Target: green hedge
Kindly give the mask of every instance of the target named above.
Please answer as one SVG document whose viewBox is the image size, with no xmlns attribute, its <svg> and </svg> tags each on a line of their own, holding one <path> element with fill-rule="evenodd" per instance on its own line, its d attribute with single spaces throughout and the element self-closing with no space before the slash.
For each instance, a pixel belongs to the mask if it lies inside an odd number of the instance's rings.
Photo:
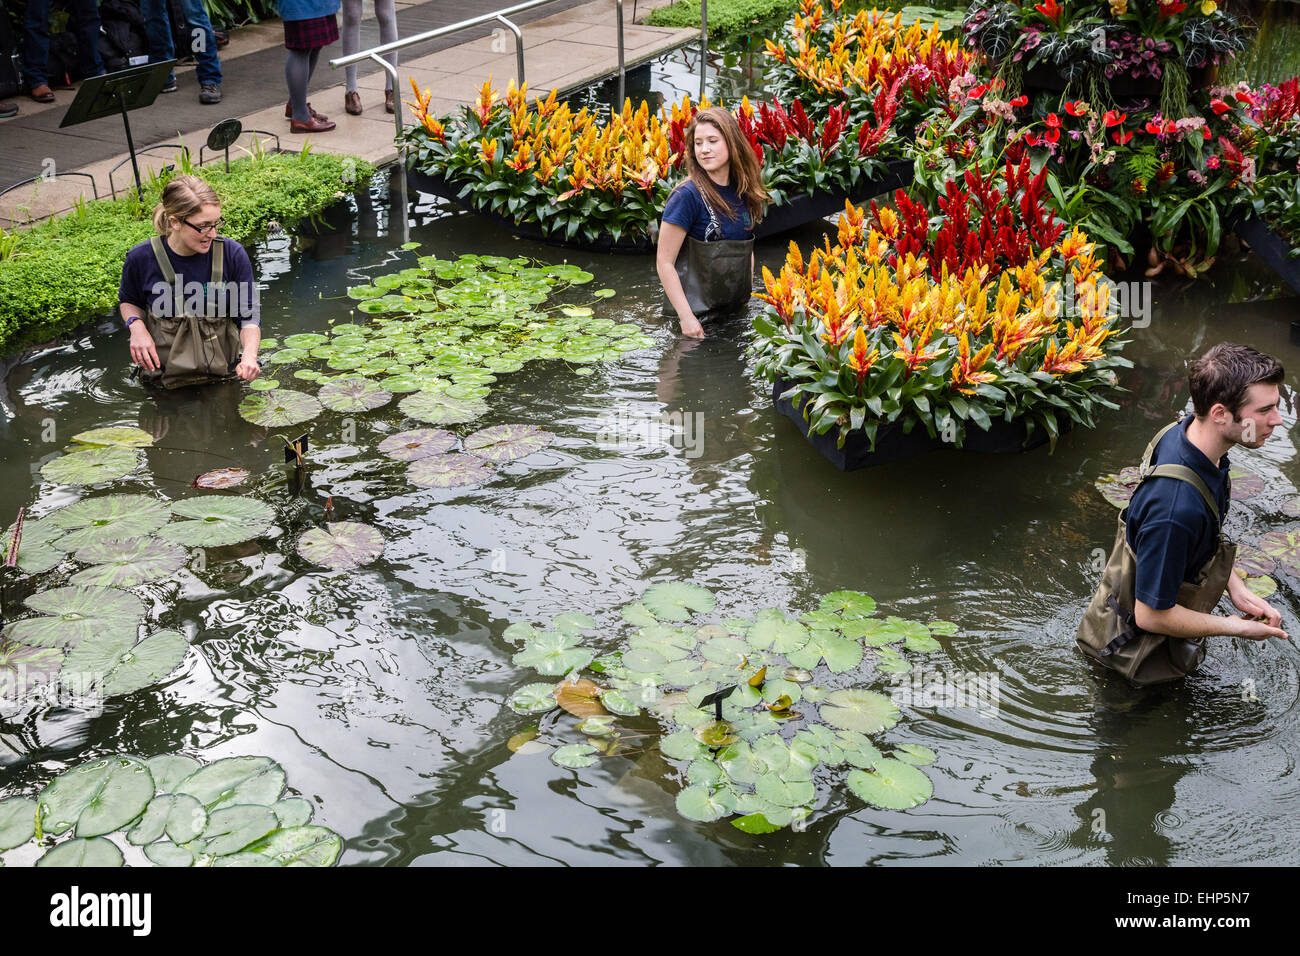
<svg viewBox="0 0 1300 956">
<path fill-rule="evenodd" d="M 89 202 L 66 214 L 15 233 L 0 233 L 0 355 L 9 355 L 34 342 L 45 341 L 99 315 L 114 312 L 124 257 L 129 249 L 153 235 L 152 212 L 161 192 L 162 180 L 152 180 L 146 187 L 143 205 L 133 197 Z M 319 213 L 374 174 L 372 165 L 350 157 L 307 153 L 270 155 L 233 161 L 229 174 L 218 164 L 197 170 L 222 196 L 223 234 L 240 242 L 257 238 L 272 220 L 289 227 L 301 219 Z"/>
<path fill-rule="evenodd" d="M 709 33 L 716 36 L 748 33 L 751 27 L 778 16 L 792 15 L 799 7 L 799 0 L 708 0 Z M 644 20 L 649 25 L 679 28 L 700 28 L 700 0 L 677 0 L 670 5 L 656 9 Z"/>
</svg>

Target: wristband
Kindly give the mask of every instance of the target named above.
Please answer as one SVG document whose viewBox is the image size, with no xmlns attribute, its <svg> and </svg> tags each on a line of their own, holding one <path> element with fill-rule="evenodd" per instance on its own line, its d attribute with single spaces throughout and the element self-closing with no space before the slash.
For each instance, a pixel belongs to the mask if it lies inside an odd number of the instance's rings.
<svg viewBox="0 0 1300 956">
<path fill-rule="evenodd" d="M 132 323 L 140 318 L 139 316 L 133 316 L 135 315 L 126 317 L 125 321 L 125 325 L 128 330 Z"/>
</svg>

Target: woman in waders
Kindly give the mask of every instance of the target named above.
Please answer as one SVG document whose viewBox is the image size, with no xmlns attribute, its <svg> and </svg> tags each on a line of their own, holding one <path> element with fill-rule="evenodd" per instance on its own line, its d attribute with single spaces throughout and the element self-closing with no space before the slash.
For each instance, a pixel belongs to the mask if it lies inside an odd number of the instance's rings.
<svg viewBox="0 0 1300 956">
<path fill-rule="evenodd" d="M 767 194 L 763 188 L 758 160 L 733 115 L 720 107 L 709 107 L 699 111 L 685 132 L 687 178 L 675 188 L 666 203 L 658 239 L 656 267 L 667 298 L 664 315 L 677 314 L 684 336 L 704 338 L 700 316 L 743 308 L 752 293 L 754 261 L 753 250 L 753 228 L 760 219 Z"/>
<path fill-rule="evenodd" d="M 1287 638 L 1277 611 L 1252 592 L 1233 571 L 1236 547 L 1221 534 L 1230 499 L 1228 450 L 1237 445 L 1257 449 L 1283 420 L 1278 408 L 1284 371 L 1278 361 L 1249 347 L 1224 343 L 1214 347 L 1192 365 L 1188 376 L 1195 414 L 1164 428 L 1149 442 L 1139 468 L 1140 483 L 1120 516 L 1115 543 L 1100 584 L 1078 630 L 1077 645 L 1086 655 L 1141 686 L 1175 680 L 1197 669 L 1205 656 L 1204 637 L 1221 635 L 1254 639 Z M 1213 613 L 1225 591 L 1242 616 L 1218 616 Z"/>
<path fill-rule="evenodd" d="M 170 388 L 238 377 L 249 382 L 259 375 L 260 318 L 252 265 L 241 244 L 217 235 L 221 222 L 220 198 L 208 183 L 196 176 L 184 175 L 173 178 L 165 187 L 152 219 L 159 235 L 130 249 L 125 259 L 119 292 L 119 311 L 129 331 L 131 356 L 145 382 Z"/>
</svg>

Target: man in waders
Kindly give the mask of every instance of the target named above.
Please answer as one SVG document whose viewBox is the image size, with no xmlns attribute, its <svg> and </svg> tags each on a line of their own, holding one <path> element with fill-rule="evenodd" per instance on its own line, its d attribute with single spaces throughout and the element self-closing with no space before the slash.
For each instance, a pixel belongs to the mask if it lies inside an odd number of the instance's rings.
<svg viewBox="0 0 1300 956">
<path fill-rule="evenodd" d="M 1164 428 L 1149 443 L 1140 466 L 1141 480 L 1126 509 L 1120 515 L 1117 537 L 1101 583 L 1080 625 L 1076 641 L 1084 653 L 1139 685 L 1176 680 L 1195 670 L 1205 657 L 1204 637 L 1222 635 L 1256 639 L 1287 638 L 1277 611 L 1250 590 L 1233 570 L 1235 547 L 1220 534 L 1230 499 L 1228 451 L 1235 445 L 1259 448 L 1283 419 L 1278 409 L 1284 370 L 1277 360 L 1246 346 L 1223 343 L 1212 348 L 1191 366 L 1188 377 L 1195 414 Z M 1242 616 L 1220 616 L 1213 613 L 1225 590 Z"/>
</svg>

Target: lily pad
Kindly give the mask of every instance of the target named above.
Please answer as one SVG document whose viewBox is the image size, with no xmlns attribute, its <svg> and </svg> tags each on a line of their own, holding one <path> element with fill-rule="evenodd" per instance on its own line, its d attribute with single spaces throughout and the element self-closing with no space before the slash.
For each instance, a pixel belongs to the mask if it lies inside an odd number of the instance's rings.
<svg viewBox="0 0 1300 956">
<path fill-rule="evenodd" d="M 902 762 L 918 766 L 928 765 L 933 763 L 937 758 L 937 754 L 929 748 L 914 744 L 904 744 L 896 747 L 894 757 Z"/>
<path fill-rule="evenodd" d="M 454 397 L 444 392 L 420 391 L 407 395 L 399 404 L 401 411 L 409 417 L 424 422 L 437 425 L 469 422 L 485 414 L 487 410 L 487 405 L 476 399 L 463 399 Z"/>
<path fill-rule="evenodd" d="M 1241 468 L 1234 467 L 1229 469 L 1229 476 L 1231 480 L 1231 499 L 1235 501 L 1247 499 L 1264 492 L 1266 486 L 1263 478 L 1256 474 Z"/>
<path fill-rule="evenodd" d="M 363 412 L 381 407 L 391 401 L 393 394 L 372 381 L 360 376 L 352 376 L 332 380 L 321 388 L 318 394 L 318 399 L 326 408 L 341 412 Z"/>
<path fill-rule="evenodd" d="M 1135 466 L 1129 466 L 1122 469 L 1119 473 L 1104 475 L 1096 480 L 1095 486 L 1105 499 L 1114 506 L 1121 509 L 1126 507 L 1133 493 L 1140 482 L 1140 470 Z"/>
<path fill-rule="evenodd" d="M 731 791 L 724 789 L 713 790 L 703 785 L 694 785 L 681 790 L 675 801 L 676 809 L 685 818 L 700 822 L 713 822 L 735 812 L 735 798 Z"/>
<path fill-rule="evenodd" d="M 558 703 L 554 695 L 556 685 L 538 682 L 529 684 L 517 689 L 507 702 L 509 707 L 517 713 L 525 714 L 546 712 L 557 707 Z"/>
<path fill-rule="evenodd" d="M 466 487 L 482 483 L 493 477 L 495 470 L 489 462 L 467 455 L 450 454 L 417 459 L 411 462 L 407 470 L 407 479 L 418 486 L 445 488 Z"/>
<path fill-rule="evenodd" d="M 130 635 L 133 639 L 145 614 L 145 606 L 139 598 L 129 592 L 118 589 L 74 585 L 48 590 L 31 596 L 26 601 L 27 606 L 47 616 L 25 619 L 10 623 L 5 630 L 5 638 L 23 644 L 38 647 L 72 646 L 93 635 Z"/>
<path fill-rule="evenodd" d="M 865 618 L 874 614 L 877 606 L 873 598 L 861 592 L 850 590 L 841 590 L 826 594 L 820 600 L 819 605 L 820 609 L 837 613 L 847 618 Z"/>
<path fill-rule="evenodd" d="M 134 845 L 141 846 L 153 843 L 165 835 L 176 844 L 185 844 L 202 834 L 208 822 L 208 814 L 195 798 L 189 795 L 163 793 L 153 798 L 143 815 L 126 834 L 128 842 Z"/>
<path fill-rule="evenodd" d="M 595 747 L 585 744 L 571 744 L 556 749 L 551 756 L 552 761 L 559 766 L 574 769 L 585 767 L 596 763 L 598 758 L 592 755 L 597 752 Z"/>
<path fill-rule="evenodd" d="M 454 447 L 457 437 L 450 432 L 442 429 L 422 428 L 397 433 L 384 439 L 378 446 L 380 453 L 392 459 L 402 461 L 411 461 L 440 455 Z"/>
<path fill-rule="evenodd" d="M 1277 563 L 1273 558 L 1258 547 L 1244 543 L 1239 543 L 1237 549 L 1235 566 L 1251 576 L 1264 575 L 1270 574 L 1276 569 Z"/>
<path fill-rule="evenodd" d="M 609 712 L 622 716 L 634 716 L 640 713 L 640 707 L 628 698 L 622 691 L 615 689 L 610 689 L 602 692 L 600 698 L 602 704 Z"/>
<path fill-rule="evenodd" d="M 1259 576 L 1245 578 L 1245 583 L 1248 589 L 1263 599 L 1267 599 L 1275 594 L 1277 590 L 1277 583 L 1272 577 L 1266 576 Z"/>
<path fill-rule="evenodd" d="M 607 711 L 600 701 L 601 689 L 592 681 L 585 679 L 575 681 L 567 680 L 560 683 L 554 690 L 554 695 L 560 707 L 569 713 L 581 718 L 609 715 Z"/>
<path fill-rule="evenodd" d="M 465 439 L 465 450 L 472 455 L 497 463 L 523 458 L 546 447 L 554 440 L 555 435 L 531 425 L 513 424 L 505 424 L 488 427 L 472 434 Z"/>
<path fill-rule="evenodd" d="M 244 419 L 252 424 L 270 428 L 300 423 L 317 417 L 324 409 L 316 397 L 306 393 L 284 388 L 278 388 L 268 392 L 247 395 L 238 407 L 238 412 Z"/>
<path fill-rule="evenodd" d="M 41 473 L 47 480 L 64 485 L 91 485 L 117 480 L 135 471 L 139 464 L 139 455 L 135 448 L 109 447 L 91 447 L 86 450 L 69 453 L 46 463 L 41 469 Z"/>
<path fill-rule="evenodd" d="M 331 522 L 324 528 L 314 528 L 304 533 L 299 539 L 297 546 L 298 553 L 308 561 L 335 570 L 350 570 L 370 563 L 376 559 L 383 550 L 385 542 L 378 530 L 366 524 L 355 522 Z"/>
<path fill-rule="evenodd" d="M 873 771 L 853 770 L 848 773 L 846 781 L 850 789 L 865 802 L 886 809 L 906 809 L 917 806 L 927 801 L 933 795 L 933 784 L 925 773 L 915 767 L 897 760 L 885 758 L 878 761 Z"/>
<path fill-rule="evenodd" d="M 126 588 L 167 577 L 181 568 L 187 560 L 187 551 L 182 547 L 152 538 L 132 538 L 91 544 L 77 551 L 75 557 L 77 561 L 94 565 L 73 575 L 70 580 L 73 585 L 109 586 Z"/>
<path fill-rule="evenodd" d="M 37 802 L 20 796 L 0 801 L 0 853 L 19 846 L 28 841 L 34 833 L 34 826 Z"/>
<path fill-rule="evenodd" d="M 176 786 L 176 792 L 192 794 L 208 811 L 239 804 L 271 804 L 279 799 L 285 788 L 285 774 L 282 768 L 268 757 L 242 756 L 224 758 L 201 768 Z"/>
<path fill-rule="evenodd" d="M 159 755 L 146 761 L 146 766 L 150 769 L 159 793 L 167 793 L 173 791 L 176 785 L 195 772 L 202 765 L 196 760 L 186 755 Z"/>
<path fill-rule="evenodd" d="M 235 467 L 228 467 L 210 471 L 200 475 L 194 479 L 193 487 L 203 489 L 222 489 L 240 485 L 250 477 L 250 472 L 246 469 Z"/>
<path fill-rule="evenodd" d="M 660 620 L 671 621 L 685 621 L 690 618 L 691 612 L 708 613 L 713 610 L 716 600 L 712 593 L 700 586 L 688 583 L 675 581 L 656 584 L 648 588 L 642 596 L 641 603 Z"/>
<path fill-rule="evenodd" d="M 827 723 L 840 729 L 857 731 L 866 734 L 873 734 L 894 726 L 900 718 L 899 710 L 888 697 L 869 690 L 848 689 L 832 692 L 820 708 L 821 718 Z"/>
<path fill-rule="evenodd" d="M 127 426 L 117 426 L 95 429 L 79 433 L 73 436 L 72 440 L 85 445 L 136 448 L 152 445 L 155 439 L 151 434 L 139 428 Z"/>
<path fill-rule="evenodd" d="M 125 863 L 120 849 L 111 841 L 99 836 L 88 839 L 78 838 L 63 843 L 50 850 L 35 863 L 36 867 L 58 867 L 99 868 L 122 867 Z"/>
<path fill-rule="evenodd" d="M 714 748 L 726 747 L 737 742 L 740 738 L 734 733 L 735 727 L 730 722 L 713 720 L 696 726 L 693 731 L 694 738 L 707 747 Z"/>
<path fill-rule="evenodd" d="M 274 512 L 267 504 L 250 498 L 221 495 L 208 495 L 175 502 L 171 508 L 173 515 L 184 520 L 166 525 L 159 530 L 160 537 L 179 544 L 196 547 L 220 547 L 235 544 L 262 536 L 269 528 L 274 518 Z"/>
<path fill-rule="evenodd" d="M 47 519 L 24 519 L 17 556 L 17 567 L 25 573 L 38 574 L 48 571 L 59 565 L 65 556 L 60 538 L 63 530 Z M 12 525 L 0 539 L 0 561 L 5 560 L 9 552 L 14 529 Z"/>
<path fill-rule="evenodd" d="M 145 495 L 104 495 L 83 500 L 52 513 L 47 520 L 54 526 L 64 529 L 66 533 L 57 542 L 57 547 L 70 551 L 108 540 L 142 537 L 150 535 L 167 522 L 169 514 L 166 503 Z"/>
<path fill-rule="evenodd" d="M 295 866 L 328 867 L 333 865 L 342 851 L 342 840 L 338 834 L 327 828 L 313 825 L 295 827 L 277 830 L 247 848 L 247 852 L 269 856 L 282 866 L 290 867 Z"/>
<path fill-rule="evenodd" d="M 280 826 L 286 828 L 303 826 L 309 823 L 314 813 L 314 808 L 312 804 L 303 798 L 294 797 L 282 799 L 272 804 L 271 808 L 277 817 Z"/>
<path fill-rule="evenodd" d="M 270 807 L 261 805 L 232 805 L 215 810 L 209 815 L 207 825 L 195 847 L 200 855 L 223 855 L 240 851 L 279 828 L 279 820 Z"/>
<path fill-rule="evenodd" d="M 545 675 L 556 676 L 565 674 L 572 670 L 584 668 L 595 656 L 590 649 L 579 647 L 580 638 L 553 632 L 545 632 L 526 643 L 525 648 L 513 656 L 513 662 L 518 665 L 530 667 Z"/>
<path fill-rule="evenodd" d="M 76 826 L 77 837 L 91 837 L 109 833 L 126 825 L 142 814 L 155 793 L 155 783 L 145 764 L 134 757 L 114 756 L 79 766 L 60 775 L 45 788 L 38 799 L 41 830 L 46 833 L 58 835 Z"/>
</svg>

